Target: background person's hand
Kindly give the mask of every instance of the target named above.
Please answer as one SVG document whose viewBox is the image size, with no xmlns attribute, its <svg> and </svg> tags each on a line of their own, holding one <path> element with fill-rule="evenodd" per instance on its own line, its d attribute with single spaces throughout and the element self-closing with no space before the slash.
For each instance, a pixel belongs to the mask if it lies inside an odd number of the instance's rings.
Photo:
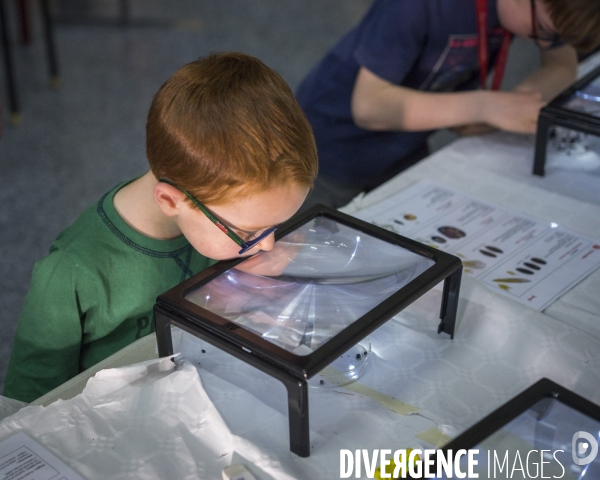
<svg viewBox="0 0 600 480">
<path fill-rule="evenodd" d="M 485 96 L 482 107 L 483 113 L 482 117 L 488 125 L 495 127 L 502 130 L 518 133 L 535 133 L 537 126 L 539 111 L 545 104 L 540 93 L 536 92 L 490 92 Z"/>
</svg>

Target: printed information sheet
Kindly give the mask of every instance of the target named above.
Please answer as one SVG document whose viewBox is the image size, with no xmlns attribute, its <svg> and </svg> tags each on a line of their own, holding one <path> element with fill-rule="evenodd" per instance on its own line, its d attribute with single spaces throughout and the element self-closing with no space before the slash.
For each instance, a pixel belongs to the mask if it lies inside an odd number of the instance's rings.
<svg viewBox="0 0 600 480">
<path fill-rule="evenodd" d="M 377 204 L 353 214 L 356 217 L 457 256 L 462 260 L 465 274 L 475 277 L 494 290 L 540 311 L 600 266 L 600 241 L 588 238 L 564 229 L 554 223 L 548 224 L 488 203 L 466 194 L 430 181 L 422 181 Z"/>
<path fill-rule="evenodd" d="M 84 480 L 82 477 L 43 447 L 25 434 L 21 432 L 0 443 L 0 480 Z"/>
</svg>

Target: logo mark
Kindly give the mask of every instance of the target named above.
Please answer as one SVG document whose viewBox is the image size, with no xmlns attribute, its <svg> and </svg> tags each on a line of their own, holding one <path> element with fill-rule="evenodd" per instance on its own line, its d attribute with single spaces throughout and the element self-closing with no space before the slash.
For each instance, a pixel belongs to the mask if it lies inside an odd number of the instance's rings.
<svg viewBox="0 0 600 480">
<path fill-rule="evenodd" d="M 572 453 L 573 461 L 576 465 L 583 466 L 592 462 L 596 457 L 598 453 L 598 442 L 592 435 L 584 431 L 580 431 L 573 434 L 572 445 Z"/>
</svg>

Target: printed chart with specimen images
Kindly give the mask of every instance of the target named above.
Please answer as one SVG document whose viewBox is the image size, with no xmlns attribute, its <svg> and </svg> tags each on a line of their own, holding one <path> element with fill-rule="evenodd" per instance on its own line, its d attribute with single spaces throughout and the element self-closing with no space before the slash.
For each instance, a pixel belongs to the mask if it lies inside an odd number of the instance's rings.
<svg viewBox="0 0 600 480">
<path fill-rule="evenodd" d="M 486 202 L 462 192 L 426 180 L 420 182 L 377 204 L 352 214 L 356 217 L 457 256 L 462 260 L 465 274 L 473 276 L 494 290 L 540 311 L 600 266 L 600 240 L 589 238 L 567 230 L 554 223 L 546 223 Z"/>
</svg>

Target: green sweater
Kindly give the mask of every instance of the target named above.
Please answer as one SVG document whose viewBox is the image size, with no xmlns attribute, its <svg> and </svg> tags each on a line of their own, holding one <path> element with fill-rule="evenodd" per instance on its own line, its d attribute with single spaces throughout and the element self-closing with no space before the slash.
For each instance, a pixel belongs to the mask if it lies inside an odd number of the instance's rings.
<svg viewBox="0 0 600 480">
<path fill-rule="evenodd" d="M 136 340 L 154 330 L 152 308 L 158 295 L 215 262 L 197 253 L 183 236 L 170 240 L 151 239 L 132 229 L 118 214 L 113 205 L 114 194 L 125 184 L 120 184 L 108 193 L 95 205 L 89 208 L 69 227 L 60 234 L 50 248 L 50 253 L 35 264 L 31 284 L 18 324 L 5 382 L 4 396 L 28 402 L 32 401 Z"/>
</svg>

